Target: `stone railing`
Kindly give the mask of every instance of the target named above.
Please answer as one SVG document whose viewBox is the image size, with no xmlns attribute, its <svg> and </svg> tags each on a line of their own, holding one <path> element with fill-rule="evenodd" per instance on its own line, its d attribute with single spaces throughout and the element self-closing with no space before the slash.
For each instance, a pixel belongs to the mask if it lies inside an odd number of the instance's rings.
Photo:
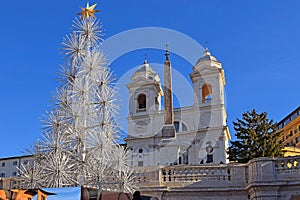
<svg viewBox="0 0 300 200">
<path fill-rule="evenodd" d="M 136 167 L 135 174 L 135 181 L 139 186 L 146 187 L 150 186 L 161 187 L 181 187 L 197 183 L 203 183 L 210 182 L 210 185 L 214 185 L 219 188 L 221 185 L 225 187 L 245 187 L 254 183 L 256 184 L 260 182 L 271 181 L 279 182 L 282 181 L 286 181 L 292 178 L 300 182 L 300 157 L 289 157 L 285 158 L 262 158 L 254 159 L 245 164 L 237 164 L 239 163 L 231 164 L 209 165 L 184 165 L 166 166 L 144 167 Z"/>
<path fill-rule="evenodd" d="M 133 181 L 139 186 L 160 186 L 159 182 L 160 178 L 160 172 L 161 166 L 156 166 L 152 167 L 136 167 L 134 170 L 133 177 L 134 177 Z"/>
<path fill-rule="evenodd" d="M 138 183 L 139 186 L 154 186 L 158 187 L 163 186 L 180 186 L 194 183 L 195 182 L 206 180 L 221 182 L 229 182 L 231 179 L 231 173 L 230 168 L 226 165 L 201 165 L 197 166 L 187 165 L 179 165 L 175 166 L 171 166 L 163 167 L 165 166 L 149 167 L 136 167 L 134 173 L 135 179 L 134 177 L 134 182 Z"/>
<path fill-rule="evenodd" d="M 279 158 L 275 160 L 275 162 L 276 172 L 280 174 L 281 173 L 291 173 L 295 172 L 297 173 L 300 168 L 299 164 L 300 160 L 300 157 L 289 157 L 285 158 Z"/>
<path fill-rule="evenodd" d="M 196 182 L 201 180 L 206 179 L 221 181 L 230 181 L 230 170 L 228 166 L 226 165 L 205 166 L 201 165 L 197 166 L 190 166 L 186 165 L 188 166 L 173 166 L 165 167 L 161 169 L 162 178 L 161 183 L 168 182 L 184 182 L 182 181 L 191 182 Z"/>
</svg>

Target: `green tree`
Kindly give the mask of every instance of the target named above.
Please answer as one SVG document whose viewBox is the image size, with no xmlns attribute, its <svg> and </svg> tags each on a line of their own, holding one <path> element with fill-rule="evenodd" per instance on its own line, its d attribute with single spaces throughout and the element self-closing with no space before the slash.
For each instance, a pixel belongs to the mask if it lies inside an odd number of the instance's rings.
<svg viewBox="0 0 300 200">
<path fill-rule="evenodd" d="M 231 141 L 231 145 L 228 152 L 230 161 L 236 161 L 241 163 L 245 163 L 254 158 L 265 157 L 278 157 L 282 156 L 282 151 L 283 145 L 280 140 L 281 132 L 278 131 L 277 124 L 267 118 L 267 113 L 263 112 L 259 114 L 254 108 L 251 112 L 247 111 L 242 115 L 242 119 L 237 118 L 237 122 L 233 122 L 236 137 L 236 141 Z"/>
</svg>

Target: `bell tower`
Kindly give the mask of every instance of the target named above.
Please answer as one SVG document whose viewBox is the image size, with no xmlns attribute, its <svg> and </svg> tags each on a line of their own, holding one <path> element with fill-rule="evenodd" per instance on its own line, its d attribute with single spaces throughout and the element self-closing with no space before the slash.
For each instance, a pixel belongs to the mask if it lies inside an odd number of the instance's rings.
<svg viewBox="0 0 300 200">
<path fill-rule="evenodd" d="M 212 127 L 217 126 L 226 126 L 226 117 L 227 117 L 224 103 L 224 88 L 226 84 L 225 79 L 224 71 L 220 62 L 213 56 L 211 54 L 208 49 L 206 49 L 193 68 L 193 71 L 190 75 L 193 84 L 194 92 L 194 107 L 199 109 L 202 116 L 200 116 L 200 121 L 202 118 L 202 123 L 200 123 L 200 128 Z M 207 115 L 207 120 L 204 119 L 203 115 Z M 211 114 L 205 114 L 209 112 Z"/>
<path fill-rule="evenodd" d="M 226 152 L 228 145 L 228 140 L 230 140 L 230 134 L 226 122 L 227 116 L 224 98 L 224 88 L 226 84 L 224 71 L 220 62 L 213 56 L 211 54 L 207 47 L 193 68 L 193 71 L 190 75 L 193 85 L 194 91 L 194 106 L 195 114 L 199 120 L 197 123 L 197 128 L 200 132 L 197 137 L 202 138 L 201 142 L 207 147 L 199 152 L 201 158 L 207 163 L 212 163 L 227 162 L 227 157 Z M 200 150 L 194 149 L 195 153 Z"/>
<path fill-rule="evenodd" d="M 130 82 L 126 85 L 129 91 L 129 114 L 128 118 L 130 118 L 129 123 L 135 121 L 142 116 L 148 116 L 152 113 L 157 112 L 161 110 L 161 99 L 163 95 L 162 86 L 161 88 L 160 79 L 158 75 L 152 68 L 145 58 L 144 62 L 138 69 L 130 78 Z M 130 132 L 134 134 L 134 130 Z"/>
</svg>

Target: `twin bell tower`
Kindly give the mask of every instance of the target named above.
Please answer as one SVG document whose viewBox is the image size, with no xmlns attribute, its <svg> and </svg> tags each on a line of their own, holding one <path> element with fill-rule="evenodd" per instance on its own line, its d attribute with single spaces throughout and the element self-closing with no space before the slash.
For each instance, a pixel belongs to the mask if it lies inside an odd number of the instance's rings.
<svg viewBox="0 0 300 200">
<path fill-rule="evenodd" d="M 230 135 L 226 122 L 227 115 L 224 104 L 224 94 L 225 78 L 224 71 L 220 62 L 206 49 L 202 54 L 197 62 L 193 67 L 193 70 L 190 76 L 193 87 L 194 105 L 173 109 L 172 74 L 169 49 L 166 47 L 164 66 L 164 89 L 162 90 L 160 79 L 158 75 L 147 62 L 147 59 L 130 78 L 130 82 L 126 85 L 128 89 L 130 98 L 129 103 L 128 128 L 127 146 L 131 151 L 131 166 L 177 165 L 196 164 L 224 163 L 228 162 L 226 152 Z M 161 104 L 162 96 L 164 96 L 164 109 L 161 108 Z"/>
</svg>

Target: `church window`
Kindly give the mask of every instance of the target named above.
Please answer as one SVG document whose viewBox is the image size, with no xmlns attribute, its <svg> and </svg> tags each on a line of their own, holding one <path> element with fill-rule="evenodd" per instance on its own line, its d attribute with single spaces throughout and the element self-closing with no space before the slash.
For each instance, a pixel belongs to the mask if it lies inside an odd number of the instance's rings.
<svg viewBox="0 0 300 200">
<path fill-rule="evenodd" d="M 187 127 L 183 122 L 182 125 L 182 129 L 183 133 L 184 131 L 188 131 Z"/>
<path fill-rule="evenodd" d="M 137 156 L 138 166 L 143 166 L 143 161 L 144 155 L 143 154 L 143 150 L 144 149 L 140 148 L 139 147 Z"/>
<path fill-rule="evenodd" d="M 175 120 L 174 125 L 176 132 L 179 132 L 179 123 L 180 122 L 176 121 Z"/>
<path fill-rule="evenodd" d="M 174 121 L 174 125 L 176 132 L 181 132 L 188 131 L 187 126 L 183 123 L 178 121 Z"/>
<path fill-rule="evenodd" d="M 185 162 L 183 163 L 188 164 L 189 164 L 189 163 L 188 159 L 189 161 L 188 153 L 184 156 L 184 160 Z"/>
<path fill-rule="evenodd" d="M 159 104 L 158 97 L 155 97 L 155 104 Z"/>
<path fill-rule="evenodd" d="M 212 86 L 209 84 L 204 84 L 202 87 L 202 102 L 204 103 L 211 102 L 212 98 L 213 98 L 212 93 Z"/>
<path fill-rule="evenodd" d="M 146 111 L 146 95 L 144 94 L 139 94 L 137 100 L 138 105 L 138 109 L 137 111 L 139 112 Z"/>
<path fill-rule="evenodd" d="M 214 150 L 212 146 L 212 142 L 210 141 L 209 140 L 206 144 L 206 146 L 207 158 L 206 163 L 212 163 L 213 161 L 213 150 Z"/>
<path fill-rule="evenodd" d="M 213 155 L 211 154 L 207 154 L 207 159 L 206 163 L 212 163 L 213 161 Z"/>
</svg>

